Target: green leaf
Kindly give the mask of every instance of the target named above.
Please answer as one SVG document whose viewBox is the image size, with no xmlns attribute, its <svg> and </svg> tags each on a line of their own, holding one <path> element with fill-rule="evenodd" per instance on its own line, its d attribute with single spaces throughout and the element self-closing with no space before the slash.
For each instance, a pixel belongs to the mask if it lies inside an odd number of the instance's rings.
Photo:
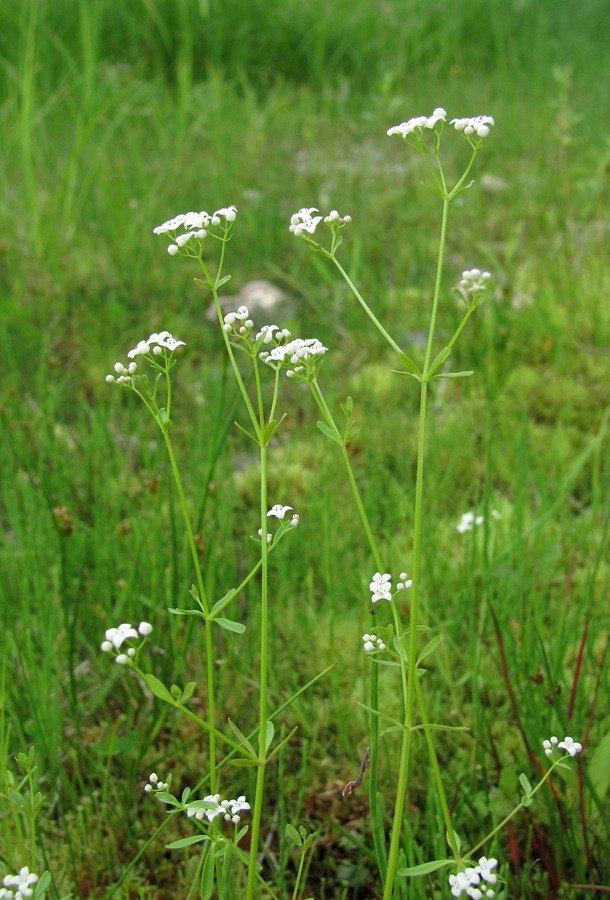
<svg viewBox="0 0 610 900">
<path fill-rule="evenodd" d="M 445 867 L 455 865 L 455 860 L 451 859 L 443 859 L 441 860 L 436 860 L 410 867 L 401 869 L 397 872 L 399 876 L 414 877 L 425 875 L 433 872 Z"/>
<path fill-rule="evenodd" d="M 144 674 L 144 680 L 154 695 L 161 699 L 174 705 L 174 699 L 166 687 L 157 677 L 152 674 Z"/>
<path fill-rule="evenodd" d="M 170 687 L 170 692 L 172 696 L 175 701 L 180 702 L 182 696 L 182 692 L 179 686 L 173 683 Z"/>
<path fill-rule="evenodd" d="M 302 838 L 296 830 L 291 824 L 287 824 L 285 829 L 287 837 L 295 844 L 295 846 L 300 848 L 302 845 Z"/>
<path fill-rule="evenodd" d="M 33 896 L 34 900 L 38 900 L 38 898 L 42 898 L 51 883 L 52 879 L 51 873 L 47 870 L 42 873 L 36 885 Z"/>
<path fill-rule="evenodd" d="M 184 704 L 190 700 L 193 695 L 196 686 L 196 682 L 192 681 L 187 683 L 184 688 L 182 692 L 181 702 Z"/>
<path fill-rule="evenodd" d="M 327 437 L 341 446 L 342 440 L 336 431 L 328 426 L 327 424 L 319 420 L 316 424 L 319 430 Z"/>
<path fill-rule="evenodd" d="M 176 615 L 189 616 L 194 616 L 206 619 L 205 614 L 201 610 L 191 609 L 172 608 L 168 608 L 168 611 L 172 614 Z"/>
<path fill-rule="evenodd" d="M 265 755 L 267 752 L 272 742 L 274 734 L 274 725 L 271 720 L 267 720 L 266 724 L 265 745 Z"/>
<path fill-rule="evenodd" d="M 444 347 L 437 355 L 429 367 L 427 374 L 430 378 L 436 370 L 441 366 L 451 353 L 451 347 Z"/>
<path fill-rule="evenodd" d="M 230 274 L 224 276 L 215 283 L 215 287 L 218 291 L 218 289 L 229 281 L 230 281 L 232 276 Z"/>
<path fill-rule="evenodd" d="M 178 849 L 189 846 L 204 841 L 210 841 L 211 839 L 208 835 L 202 834 L 194 835 L 181 839 L 177 840 L 166 845 L 166 849 Z"/>
<path fill-rule="evenodd" d="M 438 374 L 433 376 L 433 378 L 453 378 L 466 377 L 470 376 L 474 374 L 473 370 L 467 370 L 469 371 L 464 371 L 452 373 L 444 373 Z"/>
<path fill-rule="evenodd" d="M 392 374 L 402 375 L 412 377 L 420 382 L 422 380 L 421 377 L 412 372 L 399 370 L 391 369 Z"/>
<path fill-rule="evenodd" d="M 199 604 L 201 603 L 200 598 L 198 590 L 196 586 L 197 585 L 192 584 L 189 590 L 189 595 Z"/>
<path fill-rule="evenodd" d="M 409 373 L 414 375 L 419 378 L 422 374 L 419 368 L 413 359 L 406 354 L 401 351 L 398 354 L 398 355 L 402 363 L 406 366 L 409 371 Z"/>
<path fill-rule="evenodd" d="M 23 809 L 26 809 L 28 805 L 25 798 L 15 790 L 9 789 L 7 792 L 8 799 L 12 802 L 11 803 Z"/>
<path fill-rule="evenodd" d="M 234 422 L 235 426 L 245 435 L 251 440 L 255 443 L 260 446 L 260 442 L 258 438 L 251 434 L 248 430 L 241 426 L 238 422 Z"/>
<path fill-rule="evenodd" d="M 530 795 L 532 791 L 531 785 L 526 775 L 522 773 L 519 776 L 519 781 L 525 794 Z"/>
<path fill-rule="evenodd" d="M 521 805 L 525 808 L 526 808 L 532 805 L 533 801 L 533 799 L 527 795 L 523 795 L 521 798 Z"/>
<path fill-rule="evenodd" d="M 258 761 L 256 752 L 250 742 L 233 721 L 229 717 L 228 722 L 231 729 L 241 745 L 247 749 L 253 759 Z"/>
<path fill-rule="evenodd" d="M 221 598 L 215 602 L 210 612 L 210 617 L 213 618 L 216 611 L 223 607 L 228 600 L 232 598 L 235 593 L 235 589 L 231 589 Z"/>
<path fill-rule="evenodd" d="M 442 635 L 438 634 L 427 643 L 422 649 L 417 659 L 416 665 L 418 665 L 426 658 L 434 652 L 438 647 L 441 641 L 441 636 Z"/>
<path fill-rule="evenodd" d="M 346 418 L 350 418 L 352 414 L 353 410 L 353 400 L 351 396 L 348 396 L 346 399 L 345 404 L 341 404 L 341 408 Z"/>
<path fill-rule="evenodd" d="M 231 764 L 237 767 L 255 767 L 261 764 L 259 760 L 244 758 L 240 758 L 236 759 L 232 759 Z"/>
<path fill-rule="evenodd" d="M 240 634 L 244 633 L 247 627 L 242 623 L 237 622 L 221 617 L 212 619 L 212 621 L 218 624 L 222 628 L 228 631 Z"/>
<path fill-rule="evenodd" d="M 211 900 L 214 887 L 215 861 L 215 854 L 210 850 L 206 855 L 202 869 L 200 887 L 200 896 L 201 900 Z"/>
</svg>

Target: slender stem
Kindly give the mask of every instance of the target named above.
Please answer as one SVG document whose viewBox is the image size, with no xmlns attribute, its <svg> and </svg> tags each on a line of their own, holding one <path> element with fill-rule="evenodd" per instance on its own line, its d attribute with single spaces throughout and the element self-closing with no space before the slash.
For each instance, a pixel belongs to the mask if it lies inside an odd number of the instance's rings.
<svg viewBox="0 0 610 900">
<path fill-rule="evenodd" d="M 266 747 L 268 642 L 268 552 L 266 536 L 267 530 L 267 446 L 260 446 L 260 508 L 261 530 L 261 603 L 260 626 L 260 663 L 259 686 L 259 761 L 257 773 L 254 803 L 250 832 L 250 850 L 246 891 L 246 900 L 253 900 L 254 896 L 262 804 L 264 788 Z"/>
<path fill-rule="evenodd" d="M 183 486 L 168 430 L 164 427 L 163 435 L 179 498 L 196 578 L 198 593 L 202 609 L 205 614 L 209 616 L 209 608 L 200 564 L 195 543 L 193 531 L 187 507 Z M 210 782 L 211 794 L 216 792 L 216 749 L 215 716 L 214 665 L 212 634 L 212 626 L 207 621 L 204 627 L 205 639 L 207 691 L 207 720 L 210 727 L 209 734 L 209 754 Z"/>
<path fill-rule="evenodd" d="M 413 539 L 412 580 L 409 626 L 407 693 L 404 726 L 399 767 L 399 773 L 388 861 L 387 875 L 384 887 L 383 900 L 391 900 L 398 858 L 404 809 L 408 802 L 407 789 L 409 773 L 415 691 L 418 607 L 420 578 L 424 471 L 426 412 L 428 383 L 426 379 L 430 365 L 440 290 L 446 234 L 449 202 L 445 196 L 443 203 L 435 284 L 422 379 L 420 383 L 420 406 L 419 410 Z"/>
<path fill-rule="evenodd" d="M 335 256 L 330 256 L 333 262 L 352 291 L 354 295 L 362 307 L 377 329 L 395 351 L 400 357 L 402 350 L 381 324 L 365 301 L 345 270 Z"/>
</svg>

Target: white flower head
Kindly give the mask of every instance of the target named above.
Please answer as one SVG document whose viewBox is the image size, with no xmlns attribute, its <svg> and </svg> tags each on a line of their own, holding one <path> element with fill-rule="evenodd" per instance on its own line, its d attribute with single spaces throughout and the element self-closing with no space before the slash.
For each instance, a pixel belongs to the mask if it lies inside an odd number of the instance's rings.
<svg viewBox="0 0 610 900">
<path fill-rule="evenodd" d="M 434 110 L 431 116 L 425 116 L 413 117 L 407 121 L 392 127 L 387 130 L 388 136 L 397 135 L 406 138 L 413 133 L 417 139 L 421 140 L 424 130 L 433 130 L 439 122 L 444 124 L 446 120 L 446 111 L 440 107 Z"/>
<path fill-rule="evenodd" d="M 146 356 L 152 353 L 157 356 L 165 350 L 171 354 L 180 346 L 186 346 L 185 342 L 178 340 L 168 331 L 161 331 L 163 332 L 151 334 L 146 340 L 139 341 L 135 348 L 129 351 L 127 355 L 130 359 L 140 355 Z"/>
<path fill-rule="evenodd" d="M 316 208 L 311 208 L 302 208 L 291 216 L 289 230 L 297 237 L 309 234 L 314 234 L 317 226 L 323 219 L 323 215 L 312 215 L 320 211 Z"/>
<path fill-rule="evenodd" d="M 169 235 L 172 242 L 168 247 L 168 253 L 173 256 L 182 251 L 185 256 L 199 256 L 203 243 L 209 229 L 221 225 L 223 217 L 226 223 L 231 223 L 235 221 L 237 210 L 236 206 L 222 207 L 211 214 L 205 211 L 181 213 L 154 228 L 153 233 L 157 235 Z"/>
<path fill-rule="evenodd" d="M 128 639 L 138 638 L 138 633 L 129 623 L 123 623 L 117 627 L 107 629 L 105 633 L 105 642 L 103 643 L 109 642 L 114 649 L 119 649 L 124 641 Z"/>
<path fill-rule="evenodd" d="M 492 116 L 480 116 L 452 119 L 450 123 L 457 131 L 461 132 L 472 141 L 472 139 L 482 139 L 488 136 L 490 132 L 490 127 L 494 125 L 494 120 Z"/>
<path fill-rule="evenodd" d="M 544 740 L 542 742 L 545 754 L 549 757 L 553 757 L 555 749 L 562 749 L 573 758 L 582 751 L 582 743 L 575 741 L 572 737 L 567 736 L 560 742 L 556 736 L 553 736 L 549 739 Z"/>
<path fill-rule="evenodd" d="M 0 897 L 14 897 L 19 898 L 32 897 L 34 892 L 32 887 L 39 879 L 38 875 L 30 872 L 28 866 L 23 866 L 16 875 L 6 875 L 2 882 L 5 888 L 16 888 L 15 894 L 10 890 L 0 889 Z"/>
<path fill-rule="evenodd" d="M 464 271 L 458 286 L 465 295 L 472 296 L 482 295 L 487 289 L 491 276 L 489 272 L 475 268 L 473 269 Z"/>
<path fill-rule="evenodd" d="M 382 574 L 378 572 L 373 575 L 369 588 L 372 594 L 371 601 L 375 603 L 380 600 L 384 600 L 391 601 L 392 598 L 391 593 L 392 588 L 391 579 L 391 575 L 388 573 Z"/>
<path fill-rule="evenodd" d="M 463 893 L 474 900 L 479 900 L 484 897 L 491 898 L 496 894 L 488 885 L 497 883 L 497 876 L 491 870 L 497 866 L 497 859 L 481 857 L 476 867 L 467 867 L 464 871 L 449 875 L 448 879 L 453 897 L 460 897 Z"/>
<path fill-rule="evenodd" d="M 272 516 L 277 518 L 282 521 L 287 511 L 294 509 L 290 506 L 283 506 L 280 504 L 276 504 L 271 507 L 267 513 L 267 518 Z"/>
<path fill-rule="evenodd" d="M 385 650 L 386 646 L 382 639 L 377 637 L 375 634 L 370 634 L 366 633 L 362 635 L 363 649 L 366 653 L 372 653 L 370 652 Z"/>
<path fill-rule="evenodd" d="M 484 517 L 481 515 L 476 515 L 471 511 L 462 514 L 459 522 L 455 527 L 458 532 L 465 533 L 472 530 L 476 526 L 480 526 L 484 521 Z"/>
<path fill-rule="evenodd" d="M 285 367 L 287 376 L 301 382 L 313 381 L 322 358 L 328 349 L 316 338 L 303 339 L 297 338 L 285 344 L 277 345 L 268 353 L 259 354 L 260 358 L 269 365 L 276 368 Z"/>
</svg>

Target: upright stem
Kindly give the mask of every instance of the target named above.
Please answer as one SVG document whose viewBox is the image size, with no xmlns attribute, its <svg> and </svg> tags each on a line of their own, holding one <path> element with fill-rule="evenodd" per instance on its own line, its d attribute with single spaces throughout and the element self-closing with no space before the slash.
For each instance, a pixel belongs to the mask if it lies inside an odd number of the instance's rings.
<svg viewBox="0 0 610 900">
<path fill-rule="evenodd" d="M 205 614 L 210 614 L 200 565 L 182 483 L 169 434 L 167 428 L 163 428 L 163 435 L 182 511 L 196 579 L 201 608 Z M 217 782 L 216 773 L 216 737 L 214 732 L 215 720 L 214 663 L 213 657 L 212 628 L 211 623 L 205 622 L 205 631 L 206 665 L 207 689 L 207 720 L 210 726 L 209 737 L 209 753 L 210 785 L 211 793 L 216 793 Z"/>
<path fill-rule="evenodd" d="M 265 772 L 267 707 L 268 634 L 268 552 L 266 536 L 267 530 L 267 446 L 260 446 L 260 508 L 261 530 L 261 603 L 260 626 L 259 725 L 258 755 L 259 755 L 254 803 L 250 833 L 250 849 L 246 895 L 246 900 L 253 900 L 256 878 L 257 861 Z"/>
<path fill-rule="evenodd" d="M 411 603 L 410 602 L 407 672 L 407 692 L 396 798 L 383 900 L 392 900 L 394 882 L 398 859 L 404 809 L 408 802 L 408 784 L 414 700 L 415 695 L 418 607 L 420 576 L 424 471 L 426 414 L 428 385 L 427 376 L 431 360 L 441 281 L 448 214 L 449 201 L 445 195 L 443 203 L 435 284 L 420 391 L 414 516 Z"/>
</svg>

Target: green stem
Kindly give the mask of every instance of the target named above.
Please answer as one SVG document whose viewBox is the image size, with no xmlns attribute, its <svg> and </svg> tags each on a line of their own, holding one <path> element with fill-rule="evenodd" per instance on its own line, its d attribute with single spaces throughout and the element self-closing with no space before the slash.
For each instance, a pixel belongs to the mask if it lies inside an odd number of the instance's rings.
<svg viewBox="0 0 610 900">
<path fill-rule="evenodd" d="M 164 427 L 163 435 L 181 507 L 190 550 L 195 573 L 200 604 L 204 613 L 209 616 L 209 606 L 206 595 L 201 568 L 195 543 L 193 531 L 187 507 L 183 486 L 168 430 Z M 216 793 L 216 748 L 215 715 L 214 666 L 212 635 L 212 627 L 207 621 L 204 628 L 205 634 L 206 668 L 207 688 L 207 720 L 210 727 L 209 734 L 209 751 L 210 783 L 211 793 Z"/>
<path fill-rule="evenodd" d="M 402 350 L 381 324 L 365 301 L 345 270 L 334 255 L 330 257 L 362 307 L 377 329 L 380 333 L 399 356 L 402 354 Z"/>
<path fill-rule="evenodd" d="M 424 365 L 420 385 L 420 406 L 419 410 L 413 539 L 412 579 L 409 625 L 407 691 L 404 726 L 400 758 L 397 790 L 390 844 L 386 881 L 384 887 L 383 900 L 391 900 L 398 860 L 404 808 L 408 803 L 407 788 L 409 773 L 414 700 L 415 694 L 418 608 L 420 577 L 424 473 L 426 412 L 428 383 L 427 378 L 431 359 L 440 290 L 446 235 L 449 201 L 445 196 L 443 203 L 435 283 Z"/>
<path fill-rule="evenodd" d="M 246 900 L 253 900 L 255 887 L 259 837 L 265 774 L 267 706 L 268 633 L 268 553 L 266 537 L 267 533 L 267 446 L 260 446 L 260 508 L 261 530 L 261 589 L 259 707 L 259 763 L 257 769 L 256 787 L 250 832 L 250 850 L 246 891 Z"/>
</svg>

